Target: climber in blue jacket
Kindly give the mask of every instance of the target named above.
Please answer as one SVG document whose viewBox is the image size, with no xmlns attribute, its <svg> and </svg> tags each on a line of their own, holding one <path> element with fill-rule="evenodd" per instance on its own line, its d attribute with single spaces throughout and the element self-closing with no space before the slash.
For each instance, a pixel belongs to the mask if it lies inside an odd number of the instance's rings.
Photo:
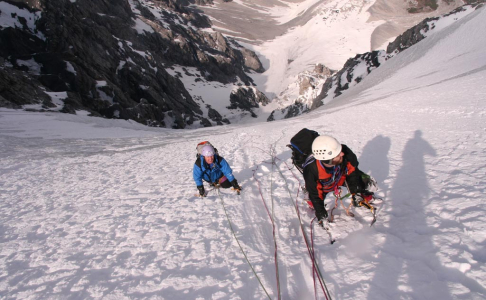
<svg viewBox="0 0 486 300">
<path fill-rule="evenodd" d="M 213 186 L 225 188 L 233 187 L 238 193 L 241 189 L 233 175 L 232 169 L 224 158 L 215 153 L 215 149 L 210 145 L 206 145 L 202 147 L 200 155 L 198 156 L 193 168 L 193 177 L 200 195 L 201 197 L 205 197 L 206 195 L 203 183 L 203 180 Z"/>
</svg>

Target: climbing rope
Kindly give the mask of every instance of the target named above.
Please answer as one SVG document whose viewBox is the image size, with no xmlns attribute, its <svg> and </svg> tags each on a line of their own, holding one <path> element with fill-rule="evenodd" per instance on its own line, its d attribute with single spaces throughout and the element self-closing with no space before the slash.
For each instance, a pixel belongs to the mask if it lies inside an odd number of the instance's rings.
<svg viewBox="0 0 486 300">
<path fill-rule="evenodd" d="M 286 188 L 296 211 L 300 226 L 309 255 L 311 259 L 313 271 L 313 275 L 315 295 L 317 300 L 317 295 L 315 278 L 317 274 L 317 276 L 322 290 L 326 299 L 328 300 L 332 300 L 332 299 L 326 285 L 319 267 L 315 258 L 314 246 L 313 245 L 313 239 L 312 241 L 312 245 L 309 244 L 309 240 L 305 230 L 303 224 L 297 202 L 293 199 L 287 180 L 276 163 L 276 160 L 281 160 L 276 156 L 273 148 L 270 153 L 262 149 L 258 148 L 261 151 L 270 155 L 272 159 L 272 174 L 273 172 L 273 166 L 276 166 L 278 171 L 280 175 L 284 180 L 286 184 Z M 299 193 L 301 186 L 300 182 L 286 162 L 284 161 L 285 164 L 299 184 L 296 198 L 298 198 Z M 315 218 L 311 222 L 311 235 L 312 233 L 312 223 Z"/>
<path fill-rule="evenodd" d="M 273 231 L 272 231 L 274 243 L 274 255 L 276 274 L 277 287 L 278 295 L 278 299 L 281 299 L 281 295 L 279 275 L 278 262 L 278 250 L 276 238 L 276 229 L 274 219 L 274 205 L 272 191 L 273 193 L 273 163 L 272 166 L 272 171 L 270 179 L 271 180 L 270 187 L 271 191 L 272 209 L 272 214 L 270 214 L 269 210 L 265 202 L 262 191 L 261 190 L 261 185 L 260 181 L 256 178 L 255 174 L 258 168 L 258 165 L 253 172 L 253 177 L 257 184 L 259 192 L 265 208 L 269 217 L 270 217 L 272 224 Z"/>
<path fill-rule="evenodd" d="M 292 201 L 298 217 L 300 227 L 303 234 L 304 238 L 313 266 L 313 274 L 316 274 L 318 277 L 320 285 L 327 300 L 331 300 L 331 297 L 316 260 L 313 249 L 309 243 L 309 239 L 305 230 L 300 216 L 300 212 L 297 203 L 292 196 L 287 180 L 279 168 L 277 168 L 280 175 L 284 180 L 286 184 L 285 185 L 290 197 L 291 201 Z M 289 170 L 288 163 L 284 162 Z M 300 190 L 300 181 L 298 189 Z M 297 194 L 297 196 L 299 192 L 298 190 Z"/>
<path fill-rule="evenodd" d="M 313 223 L 316 218 L 317 217 L 314 217 L 311 222 L 310 226 L 311 240 L 311 248 L 313 256 L 315 256 L 314 248 L 313 237 Z M 316 272 L 314 265 L 313 266 L 313 277 L 314 289 L 315 299 L 317 300 L 317 287 L 315 278 Z"/>
<path fill-rule="evenodd" d="M 262 283 L 259 277 L 250 262 L 239 241 L 236 235 L 231 222 L 225 206 L 223 198 L 220 193 L 219 188 L 217 191 L 226 216 L 229 224 L 229 226 L 236 241 L 240 249 L 244 256 L 246 261 L 249 265 L 252 271 L 256 277 L 260 285 L 266 294 L 269 299 L 271 300 L 271 298 Z"/>
</svg>

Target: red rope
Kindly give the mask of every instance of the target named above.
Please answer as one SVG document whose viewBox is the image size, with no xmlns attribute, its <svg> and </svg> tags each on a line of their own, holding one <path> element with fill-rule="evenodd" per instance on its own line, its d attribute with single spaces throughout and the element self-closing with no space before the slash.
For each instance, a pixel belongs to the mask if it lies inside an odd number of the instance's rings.
<svg viewBox="0 0 486 300">
<path fill-rule="evenodd" d="M 313 268 L 313 272 L 314 282 L 315 280 L 315 275 L 317 275 L 321 288 L 325 296 L 326 300 L 329 300 L 327 295 L 326 290 L 322 281 L 323 279 L 319 276 L 316 264 L 315 257 L 313 242 L 312 233 L 313 235 L 312 227 L 312 223 L 316 217 L 313 218 L 310 225 L 311 227 L 311 234 L 312 246 L 309 246 L 308 242 L 305 236 L 304 228 L 301 225 L 301 229 L 302 231 L 304 236 L 304 240 L 306 244 L 310 258 L 311 258 Z M 298 197 L 301 186 L 300 181 L 295 175 L 293 171 L 289 168 L 288 163 L 284 161 L 287 167 L 291 172 L 294 178 L 298 181 L 299 185 L 297 193 L 297 197 Z M 299 210 L 297 201 L 295 201 L 295 205 L 299 220 L 301 219 L 300 216 L 300 210 Z M 315 293 L 315 297 L 317 298 L 317 293 Z"/>
<path fill-rule="evenodd" d="M 310 226 L 311 232 L 311 238 L 312 252 L 314 256 L 315 254 L 314 250 L 313 235 L 313 223 L 316 218 L 317 217 L 314 217 L 311 222 Z M 315 277 L 317 271 L 313 264 L 313 277 L 314 287 L 315 299 L 317 300 L 317 289 Z"/>
<path fill-rule="evenodd" d="M 312 249 L 308 242 L 307 238 L 305 238 L 305 232 L 301 222 L 301 228 L 304 238 L 305 243 L 310 257 L 312 262 L 313 271 L 314 287 L 316 286 L 315 281 L 315 276 L 317 275 L 320 285 L 326 300 L 329 300 L 327 289 L 324 286 L 323 279 L 319 275 L 318 268 L 316 264 L 313 243 L 312 239 Z M 283 161 L 287 167 L 291 172 L 293 176 L 297 181 L 299 185 L 297 193 L 297 198 L 301 188 L 300 180 L 296 176 L 292 170 L 288 165 L 287 162 Z M 299 221 L 299 224 L 301 219 L 297 201 L 295 201 L 295 206 Z M 280 160 L 282 160 L 271 153 L 269 153 L 262 149 L 258 148 L 263 152 L 268 154 L 274 158 Z M 255 173 L 256 169 L 255 168 L 253 175 L 258 184 L 261 196 L 263 201 L 263 199 L 263 196 L 260 189 L 260 185 L 258 181 L 255 177 Z M 315 218 L 311 222 L 311 237 L 312 235 L 312 223 Z M 315 288 L 315 297 L 317 300 L 317 293 Z M 268 209 L 264 201 L 264 203 L 268 213 Z M 272 220 L 272 224 L 274 227 L 273 218 Z M 271 163 L 275 164 L 273 159 Z M 275 241 L 275 234 L 274 239 Z M 275 232 L 275 226 L 274 229 Z M 278 270 L 277 273 L 278 276 Z M 278 278 L 277 281 L 278 283 Z"/>
</svg>

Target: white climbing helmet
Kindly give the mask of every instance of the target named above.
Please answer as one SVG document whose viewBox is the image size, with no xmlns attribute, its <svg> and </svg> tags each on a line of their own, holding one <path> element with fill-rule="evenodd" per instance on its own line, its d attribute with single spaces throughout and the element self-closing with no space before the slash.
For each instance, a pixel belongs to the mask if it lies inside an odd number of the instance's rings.
<svg viewBox="0 0 486 300">
<path fill-rule="evenodd" d="M 312 152 L 316 160 L 320 160 L 327 161 L 331 160 L 339 155 L 342 149 L 341 145 L 334 137 L 328 136 L 322 135 L 324 136 L 319 136 L 313 141 L 312 146 Z"/>
<path fill-rule="evenodd" d="M 214 156 L 215 152 L 214 148 L 210 145 L 208 145 L 204 146 L 201 150 L 201 154 L 202 156 L 207 157 Z"/>
</svg>

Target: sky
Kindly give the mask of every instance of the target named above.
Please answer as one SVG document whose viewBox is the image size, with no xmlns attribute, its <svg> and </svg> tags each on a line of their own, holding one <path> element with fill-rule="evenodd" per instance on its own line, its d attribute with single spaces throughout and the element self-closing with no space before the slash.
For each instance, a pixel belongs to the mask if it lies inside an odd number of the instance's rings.
<svg viewBox="0 0 486 300">
<path fill-rule="evenodd" d="M 486 208 L 484 195 L 486 183 L 486 84 L 486 21 L 486 11 L 484 7 L 452 22 L 440 24 L 440 30 L 386 62 L 357 85 L 323 107 L 302 116 L 284 121 L 248 123 L 188 130 L 149 128 L 131 121 L 96 119 L 85 114 L 36 113 L 0 108 L 0 299 L 279 299 L 327 299 L 318 283 L 315 289 L 311 261 L 304 236 L 312 242 L 316 261 L 332 299 L 486 299 Z M 353 208 L 354 218 L 347 216 L 342 208 L 334 209 L 334 221 L 329 226 L 336 243 L 330 244 L 326 231 L 313 225 L 314 212 L 305 205 L 301 191 L 304 179 L 290 163 L 290 151 L 286 146 L 294 134 L 304 127 L 332 136 L 355 152 L 360 162 L 359 168 L 377 179 L 383 201 L 377 201 L 377 222 L 370 228 L 371 215 L 365 208 Z M 229 190 L 211 190 L 206 198 L 197 198 L 192 173 L 197 142 L 209 140 L 229 163 L 243 190 L 240 196 Z M 330 195 L 325 201 L 329 208 L 335 204 Z"/>
</svg>

